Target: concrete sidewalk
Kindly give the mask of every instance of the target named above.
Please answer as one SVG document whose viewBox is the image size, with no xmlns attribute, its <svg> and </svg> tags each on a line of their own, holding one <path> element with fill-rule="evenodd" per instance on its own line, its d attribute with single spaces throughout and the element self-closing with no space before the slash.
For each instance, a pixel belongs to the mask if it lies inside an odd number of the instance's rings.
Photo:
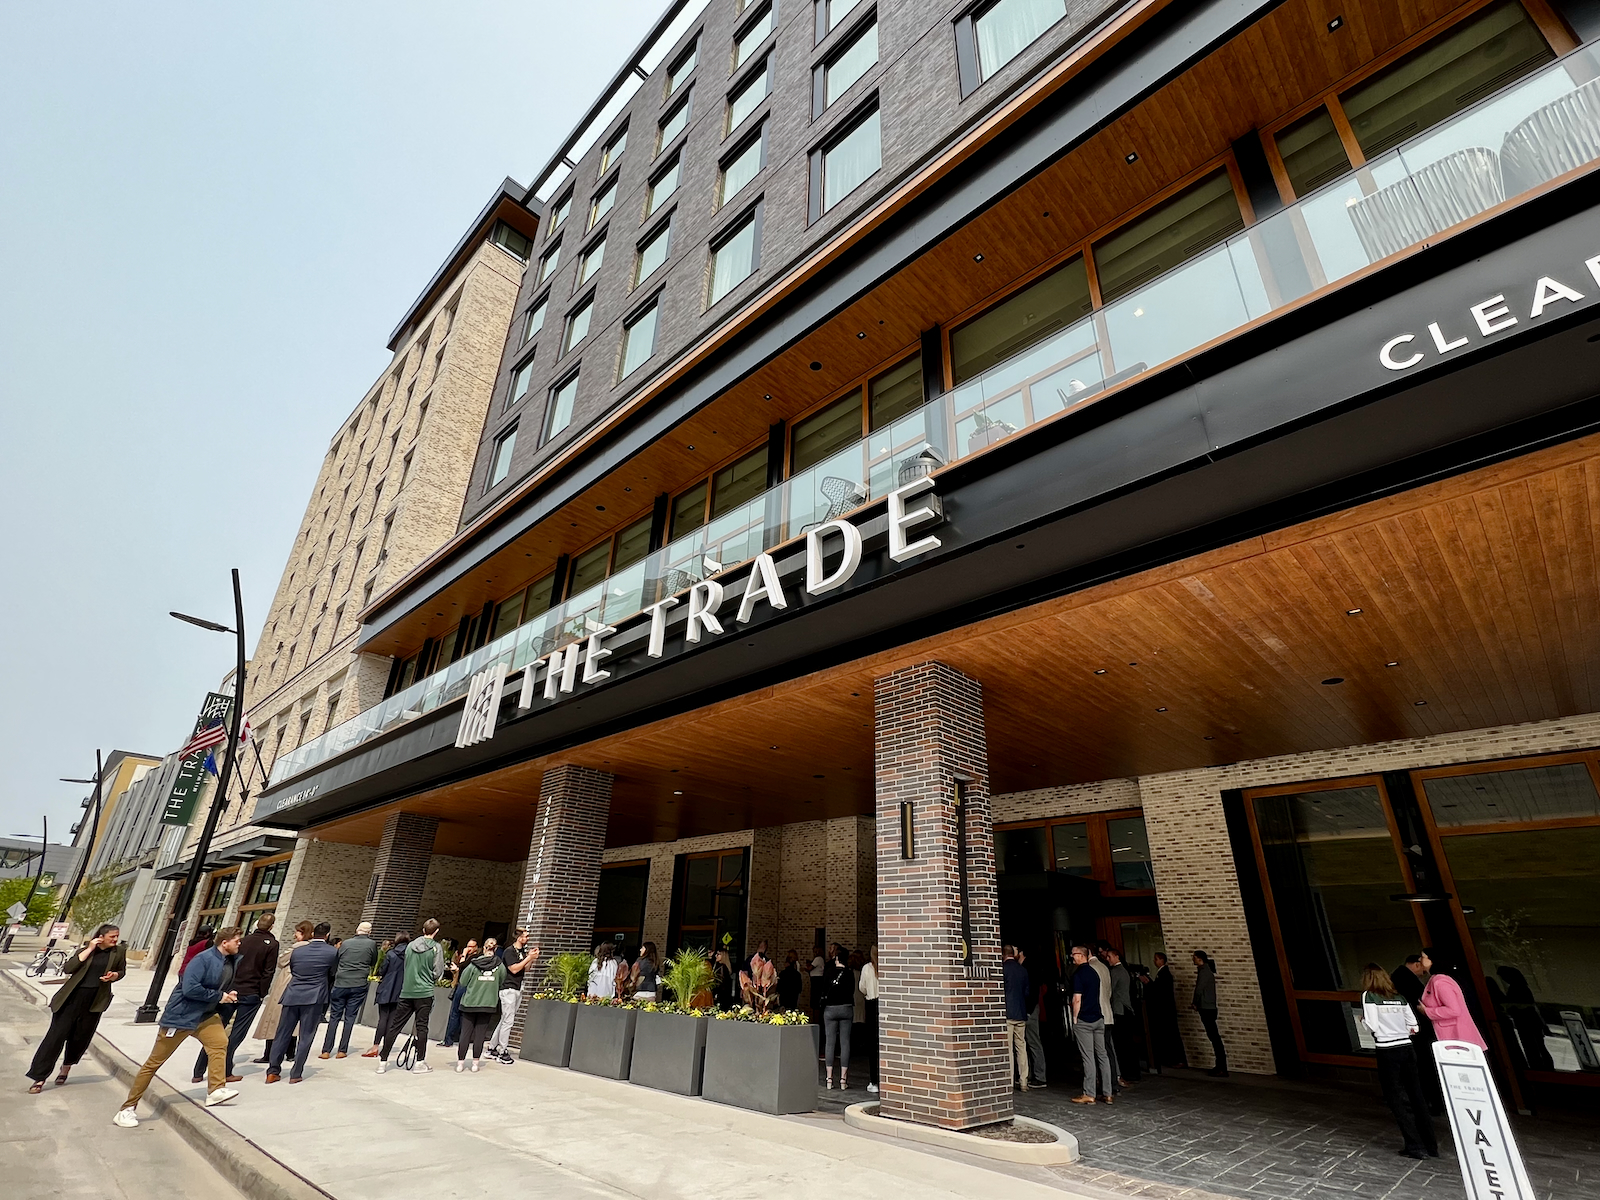
<svg viewBox="0 0 1600 1200">
<path fill-rule="evenodd" d="M 715 1194 L 722 1200 L 817 1192 L 836 1200 L 914 1194 L 921 1200 L 1004 1195 L 1022 1200 L 1059 1200 L 1064 1192 L 1093 1197 L 1141 1193 L 1161 1197 L 1205 1194 L 1142 1181 L 1100 1179 L 1100 1186 L 1078 1185 L 1042 1168 L 1009 1166 L 918 1148 L 849 1129 L 836 1113 L 774 1117 L 524 1062 L 508 1067 L 485 1063 L 479 1075 L 454 1073 L 454 1053 L 430 1046 L 433 1074 L 375 1073 L 372 1059 L 310 1060 L 305 1083 L 264 1085 L 264 1069 L 242 1058 L 239 1100 L 209 1113 L 337 1200 L 391 1200 L 398 1195 L 479 1197 L 512 1189 L 526 1196 L 687 1198 Z M 137 1000 L 119 997 L 100 1024 L 99 1035 L 137 1064 L 148 1056 L 155 1028 L 131 1024 Z M 206 1089 L 189 1082 L 195 1052 L 185 1049 L 164 1066 L 160 1077 L 198 1103 Z M 106 1138 L 122 1136 L 105 1111 Z M 133 973 L 127 990 L 137 995 L 140 973 Z M 11 981 L 45 992 L 15 972 Z"/>
</svg>

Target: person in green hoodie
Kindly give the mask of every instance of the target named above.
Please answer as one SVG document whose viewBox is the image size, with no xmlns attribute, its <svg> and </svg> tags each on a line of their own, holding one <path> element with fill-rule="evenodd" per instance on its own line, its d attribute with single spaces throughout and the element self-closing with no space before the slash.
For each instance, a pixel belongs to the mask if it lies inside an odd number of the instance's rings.
<svg viewBox="0 0 1600 1200">
<path fill-rule="evenodd" d="M 425 1062 L 435 985 L 444 968 L 444 952 L 434 937 L 440 927 L 438 920 L 429 918 L 424 924 L 422 936 L 408 942 L 404 951 L 403 980 L 399 1000 L 392 1015 L 380 1053 L 377 1073 L 384 1074 L 393 1044 L 409 1019 L 414 1016 L 414 1034 L 416 1049 L 416 1063 L 411 1069 L 414 1073 L 425 1073 L 432 1070 Z"/>
<path fill-rule="evenodd" d="M 507 969 L 497 954 L 494 938 L 485 941 L 484 952 L 468 962 L 462 969 L 461 977 L 464 988 L 460 1009 L 462 1024 L 456 1068 L 457 1073 L 464 1071 L 469 1042 L 472 1048 L 471 1071 L 479 1071 L 485 1040 L 499 1023 L 500 993 L 508 976 Z"/>
</svg>

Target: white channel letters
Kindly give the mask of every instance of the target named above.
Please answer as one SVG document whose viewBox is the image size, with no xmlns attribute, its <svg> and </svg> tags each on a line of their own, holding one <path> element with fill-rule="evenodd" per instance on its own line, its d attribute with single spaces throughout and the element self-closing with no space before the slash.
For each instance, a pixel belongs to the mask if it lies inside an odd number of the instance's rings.
<svg viewBox="0 0 1600 1200">
<path fill-rule="evenodd" d="M 501 686 L 508 673 L 508 664 L 501 662 L 488 667 L 473 676 L 469 684 L 455 745 L 459 747 L 468 747 L 493 737 L 498 713 Z"/>
</svg>

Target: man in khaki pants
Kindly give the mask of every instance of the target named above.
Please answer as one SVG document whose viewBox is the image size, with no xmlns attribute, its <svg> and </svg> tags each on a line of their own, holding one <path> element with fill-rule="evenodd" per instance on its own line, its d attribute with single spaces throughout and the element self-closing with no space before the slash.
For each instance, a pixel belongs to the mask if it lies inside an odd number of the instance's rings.
<svg viewBox="0 0 1600 1200">
<path fill-rule="evenodd" d="M 1007 1024 L 1007 1043 L 1014 1086 L 1019 1086 L 1022 1091 L 1028 1091 L 1029 1067 L 1026 1042 L 1028 982 L 1027 972 L 1019 960 L 1016 947 L 1008 944 L 1003 947 L 1003 985 Z"/>
<path fill-rule="evenodd" d="M 232 979 L 242 932 L 237 926 L 218 930 L 213 946 L 195 957 L 182 972 L 163 1012 L 153 1050 L 141 1068 L 124 1103 L 115 1116 L 114 1124 L 128 1129 L 138 1126 L 137 1104 L 160 1067 L 188 1037 L 193 1036 L 207 1049 L 209 1086 L 205 1103 L 208 1107 L 226 1103 L 239 1094 L 226 1086 L 227 1032 L 216 1011 L 222 1004 L 235 1002 Z"/>
</svg>

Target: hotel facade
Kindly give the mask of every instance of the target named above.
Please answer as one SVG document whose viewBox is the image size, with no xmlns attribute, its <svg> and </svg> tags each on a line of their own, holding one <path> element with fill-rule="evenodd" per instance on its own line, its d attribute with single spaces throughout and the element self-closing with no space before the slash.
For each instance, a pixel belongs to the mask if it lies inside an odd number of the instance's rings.
<svg viewBox="0 0 1600 1200">
<path fill-rule="evenodd" d="M 1108 940 L 1139 964 L 1166 951 L 1186 1001 L 1194 949 L 1217 960 L 1221 1031 L 1234 1071 L 1360 1078 L 1374 1060 L 1351 1008 L 1367 961 L 1395 967 L 1425 945 L 1456 967 L 1506 1093 L 1521 1108 L 1577 1104 L 1597 1078 L 1600 819 L 1600 209 L 1600 58 L 1593 6 L 1553 1 L 947 0 L 700 0 L 672 4 L 519 202 L 535 224 L 451 531 L 349 609 L 351 651 L 371 665 L 355 701 L 275 756 L 249 820 L 295 844 L 276 901 L 281 920 L 373 921 L 383 935 L 436 916 L 457 941 L 526 925 L 546 951 L 620 945 L 881 949 L 883 1113 L 960 1128 L 1011 1112 L 999 971 L 1001 942 L 1020 944 L 1049 977 L 1074 941 Z M 1211 1061 L 1198 1018 L 1180 1016 L 1191 1062 Z"/>
</svg>

